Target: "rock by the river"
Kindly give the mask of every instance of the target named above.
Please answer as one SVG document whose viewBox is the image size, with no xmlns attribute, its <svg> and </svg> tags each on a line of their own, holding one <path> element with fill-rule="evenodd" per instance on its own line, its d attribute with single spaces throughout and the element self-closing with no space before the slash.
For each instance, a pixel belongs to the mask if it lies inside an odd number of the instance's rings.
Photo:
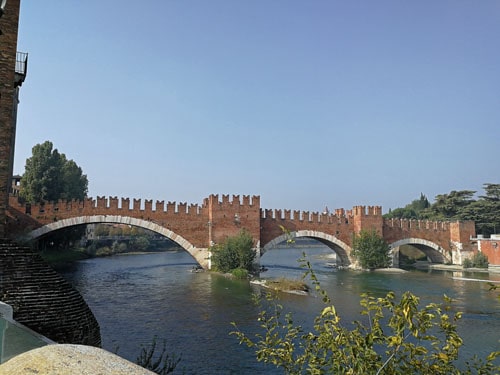
<svg viewBox="0 0 500 375">
<path fill-rule="evenodd" d="M 154 373 L 141 367 L 118 356 L 99 348 L 89 346 L 68 344 L 57 344 L 44 346 L 21 354 L 0 365 L 0 375 L 31 375 L 35 374 L 40 375 L 119 375 L 125 374 L 130 375 L 154 375 Z"/>
</svg>

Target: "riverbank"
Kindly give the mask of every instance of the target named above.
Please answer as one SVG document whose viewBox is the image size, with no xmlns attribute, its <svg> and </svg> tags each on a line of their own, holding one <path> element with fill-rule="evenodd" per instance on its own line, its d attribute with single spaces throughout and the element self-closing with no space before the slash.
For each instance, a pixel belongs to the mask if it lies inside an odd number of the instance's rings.
<svg viewBox="0 0 500 375">
<path fill-rule="evenodd" d="M 181 251 L 179 249 L 158 251 L 159 250 L 149 251 L 143 251 L 133 250 L 122 252 L 100 252 L 95 254 L 91 254 L 84 248 L 71 248 L 73 249 L 57 250 L 47 250 L 40 252 L 41 257 L 54 269 L 59 270 L 64 270 L 70 268 L 75 262 L 87 259 L 105 257 L 117 255 L 138 255 L 159 253 L 165 251 Z"/>
<path fill-rule="evenodd" d="M 446 271 L 455 271 L 468 272 L 491 273 L 500 273 L 500 267 L 496 267 L 480 268 L 464 268 L 460 265 L 433 264 L 426 262 L 420 262 L 422 263 L 417 262 L 415 266 L 416 269 L 428 269 Z"/>
<path fill-rule="evenodd" d="M 40 253 L 41 257 L 54 269 L 63 269 L 69 267 L 74 262 L 90 258 L 91 256 L 83 249 L 76 249 L 58 250 L 45 250 Z"/>
</svg>

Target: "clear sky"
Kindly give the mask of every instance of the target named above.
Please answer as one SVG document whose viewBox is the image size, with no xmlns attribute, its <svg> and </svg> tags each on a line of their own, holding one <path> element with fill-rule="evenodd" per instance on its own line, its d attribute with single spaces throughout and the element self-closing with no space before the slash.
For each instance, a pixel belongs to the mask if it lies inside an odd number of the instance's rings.
<svg viewBox="0 0 500 375">
<path fill-rule="evenodd" d="M 261 207 L 321 211 L 324 207 L 349 209 L 354 205 L 382 205 L 384 210 L 404 206 L 424 193 L 433 202 L 436 195 L 466 189 L 482 191 L 483 183 L 500 183 L 500 0 L 341 1 L 329 0 L 128 0 L 58 1 L 22 0 L 18 50 L 29 53 L 28 75 L 20 94 L 14 173 L 22 174 L 33 145 L 50 139 L 54 147 L 81 166 L 89 181 L 89 196 L 112 196 L 195 203 L 199 203 L 210 194 L 261 195 Z"/>
</svg>

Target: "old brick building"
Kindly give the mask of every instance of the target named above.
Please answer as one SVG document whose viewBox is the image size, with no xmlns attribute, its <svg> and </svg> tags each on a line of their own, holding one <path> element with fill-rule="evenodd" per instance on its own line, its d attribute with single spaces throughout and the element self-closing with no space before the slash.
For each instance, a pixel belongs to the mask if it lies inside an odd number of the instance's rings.
<svg viewBox="0 0 500 375">
<path fill-rule="evenodd" d="M 5 227 L 6 211 L 12 175 L 17 115 L 17 109 L 19 90 L 26 76 L 27 60 L 27 54 L 17 52 L 18 26 L 20 7 L 20 0 L 8 0 L 0 18 L 0 29 L 1 33 L 0 38 L 0 238 L 5 236 Z"/>
</svg>

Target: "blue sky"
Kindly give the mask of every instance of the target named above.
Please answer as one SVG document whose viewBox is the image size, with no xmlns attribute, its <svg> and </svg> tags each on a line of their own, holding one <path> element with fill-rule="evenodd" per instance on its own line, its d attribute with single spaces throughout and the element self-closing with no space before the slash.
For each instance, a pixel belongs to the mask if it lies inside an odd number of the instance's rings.
<svg viewBox="0 0 500 375">
<path fill-rule="evenodd" d="M 18 50 L 29 53 L 28 78 L 21 89 L 16 144 L 15 173 L 23 174 L 25 161 L 35 144 L 50 140 L 58 150 L 81 166 L 89 181 L 89 196 L 113 196 L 194 203 L 199 203 L 210 194 L 261 195 L 261 207 L 321 211 L 324 207 L 349 209 L 354 205 L 382 205 L 384 210 L 403 206 L 424 193 L 433 202 L 435 195 L 465 189 L 482 191 L 482 183 L 500 183 L 499 151 L 500 147 L 500 2 L 496 0 L 468 1 L 431 1 L 237 0 L 53 1 L 22 0 Z"/>
</svg>

